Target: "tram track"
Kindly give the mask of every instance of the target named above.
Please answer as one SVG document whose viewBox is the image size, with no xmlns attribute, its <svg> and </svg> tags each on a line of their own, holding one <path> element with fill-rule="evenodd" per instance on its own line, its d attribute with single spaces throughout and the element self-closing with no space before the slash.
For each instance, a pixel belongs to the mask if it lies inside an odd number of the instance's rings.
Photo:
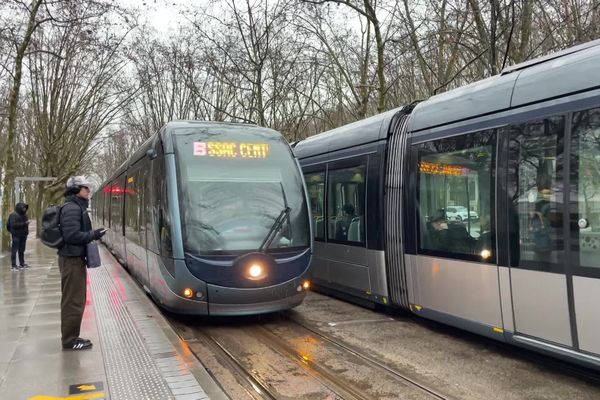
<svg viewBox="0 0 600 400">
<path fill-rule="evenodd" d="M 421 381 L 417 378 L 409 374 L 390 367 L 355 348 L 338 340 L 311 326 L 301 319 L 290 316 L 288 312 L 279 313 L 287 320 L 297 325 L 324 341 L 360 359 L 364 362 L 369 364 L 379 371 L 390 375 L 407 385 L 414 387 L 433 398 L 440 400 L 457 400 L 453 397 L 442 393 L 435 388 Z"/>
<path fill-rule="evenodd" d="M 304 357 L 287 343 L 272 332 L 262 326 L 253 328 L 255 336 L 263 338 L 264 342 L 271 346 L 272 349 L 281 355 L 295 362 L 299 363 L 308 374 L 312 376 L 331 391 L 334 394 L 336 399 L 353 400 L 371 400 L 372 396 L 351 384 L 340 379 L 328 369 L 321 366 Z"/>
<path fill-rule="evenodd" d="M 293 362 L 327 389 L 328 394 L 334 396 L 331 398 L 342 400 L 372 400 L 372 396 L 339 379 L 330 371 L 315 364 L 304 358 L 281 339 L 267 329 L 261 326 L 254 326 L 243 329 L 245 333 L 258 340 L 281 356 Z M 240 383 L 251 398 L 259 400 L 280 400 L 288 397 L 279 395 L 272 387 L 249 368 L 245 367 L 243 362 L 221 341 L 209 332 L 205 332 L 195 329 L 197 337 L 194 341 L 200 341 L 210 349 L 224 366 L 234 373 Z M 194 356 L 201 361 L 197 353 L 191 349 Z"/>
<path fill-rule="evenodd" d="M 307 376 L 307 382 L 312 381 L 321 388 L 320 393 L 325 394 L 327 399 L 358 400 L 370 400 L 376 398 L 397 398 L 396 396 L 424 399 L 454 400 L 397 371 L 322 333 L 293 319 L 282 313 L 280 320 L 257 324 L 237 326 L 232 330 L 225 330 L 221 327 L 192 327 L 193 338 L 185 340 L 190 344 L 200 344 L 210 351 L 218 362 L 233 375 L 238 383 L 250 397 L 257 400 L 268 399 L 272 400 L 289 399 L 289 395 L 285 395 L 286 389 L 278 384 L 277 379 L 265 379 L 265 373 L 259 364 L 253 364 L 252 355 L 246 354 L 241 348 L 253 341 L 255 346 L 278 356 L 281 364 L 293 365 L 297 372 Z M 301 349 L 296 342 L 285 334 L 285 329 L 293 329 L 299 337 L 314 344 L 320 354 L 309 357 Z M 347 373 L 354 367 L 370 371 L 359 379 L 353 379 L 353 375 Z M 192 345 L 190 347 L 195 357 L 202 361 Z M 378 384 L 370 382 L 376 375 Z M 245 343 L 237 342 L 242 338 L 247 339 Z M 388 387 L 382 392 L 379 385 Z M 218 381 L 219 377 L 213 376 Z"/>
<path fill-rule="evenodd" d="M 337 399 L 352 400 L 400 398 L 454 400 L 462 397 L 463 390 L 452 387 L 441 390 L 446 385 L 434 377 L 426 377 L 386 359 L 382 359 L 331 334 L 296 312 L 283 311 L 279 313 L 257 318 L 213 320 L 199 324 L 195 321 L 186 321 L 178 324 L 181 338 L 189 343 L 193 354 L 205 365 L 213 377 L 231 398 L 274 399 L 280 400 L 297 399 Z M 521 354 L 520 359 L 528 358 Z"/>
<path fill-rule="evenodd" d="M 226 347 L 222 342 L 209 333 L 195 330 L 197 337 L 194 341 L 200 340 L 209 349 L 222 365 L 230 370 L 234 375 L 238 382 L 252 399 L 259 400 L 280 400 L 276 394 L 266 382 L 243 365 L 243 363 L 230 351 Z M 202 364 L 202 361 L 196 351 L 191 348 L 191 352 Z M 188 343 L 193 341 L 188 339 Z M 217 382 L 217 377 L 213 377 Z"/>
</svg>

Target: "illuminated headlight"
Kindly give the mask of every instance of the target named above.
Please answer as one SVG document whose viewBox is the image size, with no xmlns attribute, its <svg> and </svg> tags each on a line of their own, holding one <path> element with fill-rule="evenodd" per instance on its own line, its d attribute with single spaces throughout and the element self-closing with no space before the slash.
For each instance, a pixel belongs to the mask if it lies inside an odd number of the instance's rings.
<svg viewBox="0 0 600 400">
<path fill-rule="evenodd" d="M 258 264 L 259 263 L 254 263 L 248 268 L 247 273 L 247 277 L 252 280 L 257 280 L 262 279 L 266 276 L 266 272 L 262 265 Z"/>
<path fill-rule="evenodd" d="M 192 298 L 194 294 L 193 290 L 189 288 L 185 288 L 183 292 L 184 297 L 188 298 L 188 299 Z"/>
<path fill-rule="evenodd" d="M 481 254 L 480 254 L 483 259 L 486 260 L 491 257 L 492 254 L 490 250 L 485 249 L 481 251 Z"/>
<path fill-rule="evenodd" d="M 263 272 L 262 266 L 261 266 L 257 264 L 253 264 L 249 269 L 249 273 L 250 277 L 254 278 L 258 278 Z"/>
</svg>

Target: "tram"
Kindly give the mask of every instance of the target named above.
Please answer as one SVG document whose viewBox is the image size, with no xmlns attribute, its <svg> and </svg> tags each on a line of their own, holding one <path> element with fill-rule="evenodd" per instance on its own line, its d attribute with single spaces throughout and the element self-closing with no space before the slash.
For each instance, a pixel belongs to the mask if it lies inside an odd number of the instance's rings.
<svg viewBox="0 0 600 400">
<path fill-rule="evenodd" d="M 505 69 L 499 75 L 433 97 L 415 105 L 406 106 L 305 139 L 293 148 L 302 166 L 312 210 L 315 243 L 312 276 L 317 286 L 355 302 L 399 307 L 439 322 L 592 367 L 600 368 L 600 140 L 600 41 L 595 41 Z"/>
<path fill-rule="evenodd" d="M 242 315 L 271 312 L 295 307 L 302 302 L 308 287 L 308 269 L 312 255 L 312 237 L 306 191 L 299 164 L 286 140 L 276 131 L 252 125 L 208 122 L 177 121 L 169 123 L 145 142 L 93 195 L 91 214 L 95 224 L 107 228 L 104 243 L 160 306 L 177 313 L 207 315 Z"/>
</svg>

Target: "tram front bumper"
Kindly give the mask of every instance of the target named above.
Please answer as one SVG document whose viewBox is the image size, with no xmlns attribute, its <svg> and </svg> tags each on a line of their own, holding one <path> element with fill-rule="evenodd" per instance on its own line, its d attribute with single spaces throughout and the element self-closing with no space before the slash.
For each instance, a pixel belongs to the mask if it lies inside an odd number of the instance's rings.
<svg viewBox="0 0 600 400">
<path fill-rule="evenodd" d="M 278 285 L 261 288 L 246 289 L 207 285 L 209 315 L 219 316 L 234 315 L 247 315 L 274 312 L 292 308 L 301 304 L 306 294 L 306 290 L 301 286 L 306 279 L 301 278 L 297 278 Z"/>
</svg>

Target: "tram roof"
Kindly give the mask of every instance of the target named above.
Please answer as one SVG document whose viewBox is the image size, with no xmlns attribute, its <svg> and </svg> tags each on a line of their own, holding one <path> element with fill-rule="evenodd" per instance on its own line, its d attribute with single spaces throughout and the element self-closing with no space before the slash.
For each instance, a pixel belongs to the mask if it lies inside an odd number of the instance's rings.
<svg viewBox="0 0 600 400">
<path fill-rule="evenodd" d="M 171 139 L 172 135 L 178 135 L 175 131 L 176 129 L 187 128 L 220 128 L 224 127 L 233 128 L 247 128 L 260 131 L 260 133 L 272 138 L 282 137 L 282 134 L 270 128 L 263 127 L 255 124 L 231 122 L 198 121 L 190 120 L 176 120 L 168 123 L 164 126 L 164 130 L 161 136 L 163 142 L 165 153 L 172 153 L 174 150 L 174 145 Z"/>
<path fill-rule="evenodd" d="M 194 120 L 175 120 L 167 123 L 157 132 L 152 135 L 124 162 L 118 167 L 110 178 L 101 185 L 104 185 L 110 181 L 114 180 L 130 167 L 144 156 L 146 152 L 152 145 L 159 135 L 163 142 L 165 153 L 169 153 L 173 152 L 173 141 L 169 139 L 174 134 L 174 130 L 180 128 L 214 128 L 226 126 L 231 127 L 244 127 L 260 129 L 262 133 L 274 136 L 281 136 L 280 133 L 272 129 L 259 126 L 255 124 L 231 122 L 200 121 Z"/>
<path fill-rule="evenodd" d="M 297 143 L 293 150 L 298 158 L 307 157 L 332 151 L 377 141 L 388 136 L 387 128 L 394 115 L 403 110 L 404 106 L 383 113 L 318 134 L 307 138 Z"/>
<path fill-rule="evenodd" d="M 434 96 L 416 106 L 410 119 L 409 130 L 414 132 L 518 107 L 578 92 L 600 87 L 600 75 L 597 70 L 600 63 L 600 39 L 506 68 L 501 74 Z"/>
<path fill-rule="evenodd" d="M 261 128 L 261 127 L 255 124 L 246 123 L 230 122 L 203 121 L 193 120 L 175 120 L 167 123 L 164 127 L 166 129 L 186 128 L 199 127 L 221 127 L 225 126 L 238 127 L 243 126 L 248 127 Z M 270 129 L 268 128 L 263 128 L 264 129 Z"/>
</svg>

